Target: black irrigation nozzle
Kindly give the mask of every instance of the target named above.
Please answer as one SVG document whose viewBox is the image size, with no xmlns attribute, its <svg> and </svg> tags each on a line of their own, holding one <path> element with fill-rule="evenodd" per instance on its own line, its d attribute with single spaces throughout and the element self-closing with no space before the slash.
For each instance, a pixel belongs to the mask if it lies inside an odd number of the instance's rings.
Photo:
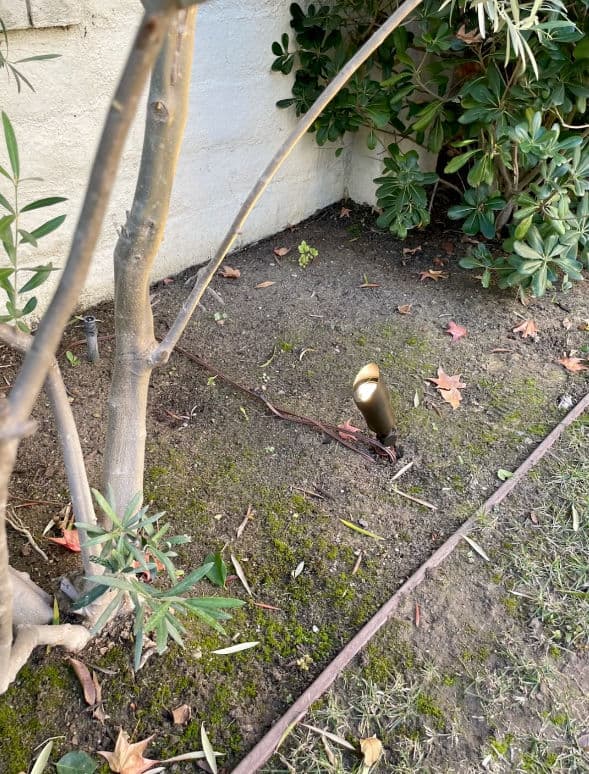
<svg viewBox="0 0 589 774">
<path fill-rule="evenodd" d="M 363 415 L 368 427 L 375 433 L 382 444 L 389 447 L 395 448 L 395 436 L 394 432 L 395 422 L 390 400 L 390 395 L 378 366 L 373 362 L 363 367 L 356 376 L 353 383 L 353 397 L 356 404 Z"/>
<path fill-rule="evenodd" d="M 84 329 L 87 345 L 87 357 L 90 363 L 96 362 L 99 358 L 99 354 L 97 332 L 97 320 L 94 316 L 88 315 L 83 318 L 84 324 Z"/>
</svg>

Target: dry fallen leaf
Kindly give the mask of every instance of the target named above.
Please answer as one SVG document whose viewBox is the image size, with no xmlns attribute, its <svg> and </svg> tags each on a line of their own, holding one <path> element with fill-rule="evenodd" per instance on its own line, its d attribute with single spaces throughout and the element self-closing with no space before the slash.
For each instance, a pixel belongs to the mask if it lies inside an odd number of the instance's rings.
<svg viewBox="0 0 589 774">
<path fill-rule="evenodd" d="M 283 257 L 287 255 L 291 250 L 291 248 L 283 247 L 275 247 L 273 250 L 274 254 L 279 257 Z"/>
<path fill-rule="evenodd" d="M 583 331 L 589 331 L 589 319 L 587 319 L 582 322 L 582 323 L 578 325 L 578 330 Z"/>
<path fill-rule="evenodd" d="M 413 255 L 418 252 L 422 251 L 422 247 L 420 246 L 415 246 L 417 247 L 413 248 L 404 247 L 402 251 L 405 256 L 409 255 Z"/>
<path fill-rule="evenodd" d="M 342 206 L 342 207 L 340 211 L 339 218 L 348 218 L 350 217 L 351 209 Z"/>
<path fill-rule="evenodd" d="M 467 387 L 465 383 L 461 382 L 461 375 L 450 376 L 444 372 L 442 368 L 438 367 L 438 378 L 428 378 L 429 381 L 435 384 L 443 400 L 449 403 L 453 409 L 457 409 L 462 399 L 462 395 L 460 391 L 462 388 Z"/>
<path fill-rule="evenodd" d="M 557 362 L 563 366 L 567 370 L 572 373 L 584 371 L 589 370 L 589 366 L 583 364 L 582 359 L 578 357 L 565 357 L 558 360 Z"/>
<path fill-rule="evenodd" d="M 466 31 L 465 24 L 462 24 L 459 29 L 456 33 L 456 38 L 457 38 L 468 45 L 473 45 L 473 44 L 481 42 L 482 40 L 479 30 Z"/>
<path fill-rule="evenodd" d="M 585 750 L 589 751 L 589 731 L 585 733 L 584 733 L 579 736 L 577 741 L 579 746 L 580 747 Z"/>
<path fill-rule="evenodd" d="M 532 319 L 527 319 L 520 325 L 511 330 L 515 333 L 520 333 L 523 338 L 531 337 L 536 339 L 538 335 L 538 329 L 535 323 Z"/>
<path fill-rule="evenodd" d="M 453 255 L 453 254 L 455 250 L 455 246 L 453 242 L 449 240 L 444 240 L 441 244 L 442 249 L 446 252 L 447 255 Z"/>
<path fill-rule="evenodd" d="M 372 737 L 360 740 L 360 747 L 363 758 L 363 762 L 365 770 L 366 771 L 377 763 L 382 755 L 383 749 L 382 743 L 380 741 L 376 736 L 372 736 Z"/>
<path fill-rule="evenodd" d="M 448 324 L 446 331 L 451 336 L 453 341 L 456 341 L 463 337 L 467 336 L 467 329 L 464 327 L 459 325 L 452 320 Z"/>
<path fill-rule="evenodd" d="M 261 289 L 269 287 L 275 284 L 275 282 L 271 281 L 265 281 L 260 283 L 255 286 L 256 289 Z"/>
<path fill-rule="evenodd" d="M 118 735 L 114 752 L 100 751 L 97 752 L 106 759 L 112 772 L 120 774 L 142 774 L 160 761 L 144 758 L 143 754 L 149 744 L 154 737 L 151 736 L 146 739 L 136 743 L 130 744 L 128 735 L 121 727 Z"/>
<path fill-rule="evenodd" d="M 360 429 L 352 425 L 348 419 L 346 422 L 337 426 L 339 435 L 342 440 L 355 440 L 355 433 L 361 432 Z"/>
<path fill-rule="evenodd" d="M 93 706 L 96 702 L 96 688 L 89 671 L 85 664 L 74 658 L 69 658 L 68 661 L 72 666 L 77 677 L 83 689 L 84 699 L 88 705 Z"/>
<path fill-rule="evenodd" d="M 448 272 L 445 272 L 441 270 L 434 270 L 430 269 L 430 270 L 420 272 L 420 281 L 424 281 L 426 279 L 431 279 L 437 281 L 448 278 L 449 276 Z"/>
<path fill-rule="evenodd" d="M 568 318 L 564 318 L 561 323 L 563 328 L 566 330 L 570 330 L 572 326 L 572 321 Z"/>
<path fill-rule="evenodd" d="M 438 256 L 433 258 L 432 263 L 437 267 L 441 267 L 446 266 L 449 262 L 447 258 L 443 258 Z"/>
<path fill-rule="evenodd" d="M 186 725 L 190 720 L 192 716 L 192 711 L 190 706 L 183 704 L 174 709 L 170 711 L 173 719 L 174 724 L 181 725 Z"/>
<path fill-rule="evenodd" d="M 79 539 L 79 535 L 77 529 L 64 529 L 62 532 L 62 537 L 56 538 L 48 538 L 49 541 L 63 546 L 68 550 L 74 552 L 79 552 L 81 551 Z"/>
<path fill-rule="evenodd" d="M 411 315 L 412 303 L 403 305 L 397 307 L 397 310 L 400 314 L 405 315 Z"/>
<path fill-rule="evenodd" d="M 224 265 L 219 272 L 222 277 L 234 279 L 240 278 L 241 274 L 240 270 L 227 265 Z"/>
<path fill-rule="evenodd" d="M 363 288 L 378 288 L 381 286 L 380 285 L 376 283 L 372 283 L 366 282 L 367 283 L 363 283 L 358 287 Z"/>
<path fill-rule="evenodd" d="M 162 283 L 167 286 L 174 283 L 174 279 L 170 277 L 167 277 L 162 280 Z"/>
</svg>

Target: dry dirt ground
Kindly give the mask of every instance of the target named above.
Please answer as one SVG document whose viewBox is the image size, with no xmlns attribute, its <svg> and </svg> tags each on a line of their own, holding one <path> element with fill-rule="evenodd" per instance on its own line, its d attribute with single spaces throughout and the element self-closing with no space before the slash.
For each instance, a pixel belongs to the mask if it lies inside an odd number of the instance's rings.
<svg viewBox="0 0 589 774">
<path fill-rule="evenodd" d="M 152 759 L 200 747 L 200 724 L 204 722 L 228 772 L 370 615 L 498 485 L 497 470 L 513 470 L 564 414 L 563 395 L 576 400 L 588 390 L 586 373 L 568 374 L 555 360 L 589 344 L 583 321 L 589 318 L 589 304 L 584 283 L 567 294 L 555 293 L 524 307 L 511 295 L 482 291 L 476 277 L 456 265 L 466 248 L 459 233 L 440 223 L 402 243 L 374 230 L 372 212 L 352 206 L 348 218 L 339 206 L 230 257 L 227 263 L 241 271 L 238 280 L 217 277 L 181 344 L 242 385 L 260 390 L 274 405 L 327 423 L 364 425 L 351 399 L 351 381 L 366 362 L 377 361 L 390 387 L 403 457 L 396 467 L 384 458 L 369 461 L 307 427 L 276 419 L 259 399 L 238 391 L 179 353 L 153 378 L 148 423 L 146 494 L 155 509 L 165 510 L 176 531 L 192 534 L 193 542 L 180 553 L 180 566 L 196 568 L 211 550 L 238 557 L 253 591 L 253 601 L 234 577 L 228 584 L 229 592 L 248 601 L 227 626 L 227 638 L 191 623 L 186 649 L 174 646 L 135 675 L 130 668 L 132 647 L 127 631 L 95 641 L 83 658 L 100 669 L 107 720 L 103 726 L 86 713 L 79 686 L 62 652 L 38 653 L 0 704 L 0 770 L 15 774 L 27 766 L 33 747 L 49 736 L 59 736 L 58 751 L 111 749 L 120 725 L 137 739 L 157 733 L 149 749 Z M 69 500 L 50 417 L 43 399 L 38 407 L 39 433 L 22 446 L 12 489 L 12 506 L 48 554 L 47 563 L 27 547 L 21 535 L 10 533 L 12 562 L 48 588 L 57 588 L 59 576 L 76 568 L 76 558 L 42 537 L 43 527 Z M 107 395 L 112 353 L 112 309 L 105 304 L 94 311 L 100 322 L 102 360 L 93 366 L 85 361 L 79 326 L 68 327 L 60 357 L 95 487 L 100 487 Z M 165 333 L 195 273 L 188 272 L 152 289 L 157 333 Z M 454 411 L 428 381 L 441 368 L 465 382 L 462 404 Z M 235 656 L 216 656 L 211 651 L 235 641 L 259 640 L 259 647 Z M 461 583 L 426 593 L 444 598 L 471 609 Z M 172 724 L 168 710 L 184 703 L 192 706 L 193 720 L 182 726 Z M 320 253 L 306 269 L 299 268 L 297 247 L 303 239 Z M 534 319 L 540 334 L 535 339 L 512 332 L 526 319 Z M 450 319 L 467 328 L 467 336 L 453 343 L 445 331 Z M 16 356 L 2 351 L 2 374 L 9 384 Z M 343 518 L 384 538 L 378 541 L 346 527 Z M 395 470 L 412 459 L 415 464 L 398 482 L 390 482 Z M 420 280 L 420 271 L 447 271 L 448 278 Z M 249 508 L 253 515 L 239 539 L 235 534 Z M 435 511 L 397 493 L 401 492 L 435 506 Z M 441 623 L 435 641 L 450 639 Z M 393 631 L 387 649 L 402 641 Z M 218 593 L 208 583 L 197 594 Z M 501 617 L 490 627 L 501 637 Z M 291 250 L 280 258 L 273 251 L 280 246 Z M 68 363 L 66 350 L 79 358 Z M 409 315 L 397 311 L 411 303 Z"/>
</svg>

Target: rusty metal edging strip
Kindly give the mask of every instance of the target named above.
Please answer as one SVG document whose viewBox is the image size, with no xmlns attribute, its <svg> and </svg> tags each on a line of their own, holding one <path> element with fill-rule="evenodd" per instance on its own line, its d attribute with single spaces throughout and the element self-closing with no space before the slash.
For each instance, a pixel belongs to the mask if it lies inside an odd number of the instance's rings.
<svg viewBox="0 0 589 774">
<path fill-rule="evenodd" d="M 512 477 L 506 481 L 488 498 L 475 515 L 471 517 L 442 544 L 392 596 L 348 643 L 309 687 L 233 770 L 232 774 L 254 774 L 274 753 L 283 738 L 306 713 L 312 703 L 318 700 L 344 669 L 393 614 L 404 596 L 419 586 L 428 571 L 438 566 L 452 553 L 462 538 L 474 528 L 481 513 L 488 513 L 508 495 L 528 472 L 554 444 L 565 429 L 589 407 L 589 392 L 536 448 L 514 473 Z"/>
</svg>

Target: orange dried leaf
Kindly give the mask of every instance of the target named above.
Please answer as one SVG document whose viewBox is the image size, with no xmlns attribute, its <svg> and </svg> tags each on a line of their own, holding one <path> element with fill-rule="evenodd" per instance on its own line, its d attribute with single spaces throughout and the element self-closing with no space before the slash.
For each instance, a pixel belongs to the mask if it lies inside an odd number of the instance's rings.
<svg viewBox="0 0 589 774">
<path fill-rule="evenodd" d="M 409 255 L 413 255 L 417 253 L 418 252 L 422 251 L 422 247 L 421 246 L 417 246 L 414 248 L 409 248 L 405 247 L 402 251 L 405 256 Z"/>
<path fill-rule="evenodd" d="M 376 764 L 382 756 L 383 750 L 382 742 L 375 736 L 364 739 L 360 739 L 360 748 L 363 758 L 364 766 L 370 768 Z"/>
<path fill-rule="evenodd" d="M 439 366 L 438 371 L 438 378 L 429 378 L 426 380 L 435 384 L 438 389 L 442 390 L 461 389 L 467 386 L 466 384 L 461 382 L 461 375 L 450 376 L 445 373 L 443 369 Z"/>
<path fill-rule="evenodd" d="M 106 759 L 112 772 L 120 774 L 142 774 L 160 761 L 144 758 L 143 754 L 154 736 L 151 736 L 144 740 L 136 743 L 130 744 L 128 735 L 121 727 L 117 740 L 114 752 L 100 751 L 97 752 Z"/>
<path fill-rule="evenodd" d="M 464 327 L 457 324 L 451 320 L 448 324 L 446 332 L 452 336 L 452 340 L 456 341 L 463 337 L 467 336 L 467 329 Z"/>
<path fill-rule="evenodd" d="M 431 270 L 421 271 L 420 274 L 420 281 L 424 281 L 426 279 L 431 279 L 436 282 L 443 279 L 447 279 L 449 277 L 449 273 L 441 270 L 437 270 L 429 269 Z"/>
<path fill-rule="evenodd" d="M 532 319 L 527 319 L 520 325 L 511 330 L 515 333 L 520 333 L 523 339 L 524 338 L 530 337 L 535 338 L 538 336 L 538 329 L 535 323 Z"/>
<path fill-rule="evenodd" d="M 468 45 L 472 45 L 478 43 L 482 41 L 481 33 L 478 30 L 466 31 L 465 25 L 462 24 L 456 34 L 456 38 L 457 38 Z"/>
<path fill-rule="evenodd" d="M 269 287 L 275 284 L 275 282 L 271 281 L 265 281 L 260 283 L 255 286 L 256 289 L 261 289 Z"/>
<path fill-rule="evenodd" d="M 403 305 L 397 307 L 397 310 L 400 314 L 405 315 L 411 315 L 412 303 Z"/>
<path fill-rule="evenodd" d="M 582 359 L 578 357 L 565 357 L 558 360 L 557 362 L 563 366 L 567 371 L 574 373 L 589 370 L 589 366 L 583 364 Z"/>
<path fill-rule="evenodd" d="M 274 254 L 279 257 L 283 257 L 287 255 L 291 250 L 291 248 L 283 247 L 275 247 L 273 250 Z"/>
<path fill-rule="evenodd" d="M 340 211 L 339 218 L 349 218 L 350 216 L 351 210 L 350 208 L 342 207 Z"/>
<path fill-rule="evenodd" d="M 459 389 L 455 388 L 447 389 L 440 389 L 439 392 L 443 400 L 447 402 L 451 405 L 453 409 L 457 409 L 459 405 L 462 400 L 462 395 Z"/>
<path fill-rule="evenodd" d="M 240 278 L 241 274 L 240 270 L 227 265 L 224 265 L 219 272 L 220 275 L 225 278 L 237 279 Z"/>
<path fill-rule="evenodd" d="M 77 529 L 64 529 L 62 532 L 62 537 L 54 538 L 48 538 L 48 540 L 64 547 L 68 550 L 76 553 L 81 551 L 79 537 Z"/>
</svg>

